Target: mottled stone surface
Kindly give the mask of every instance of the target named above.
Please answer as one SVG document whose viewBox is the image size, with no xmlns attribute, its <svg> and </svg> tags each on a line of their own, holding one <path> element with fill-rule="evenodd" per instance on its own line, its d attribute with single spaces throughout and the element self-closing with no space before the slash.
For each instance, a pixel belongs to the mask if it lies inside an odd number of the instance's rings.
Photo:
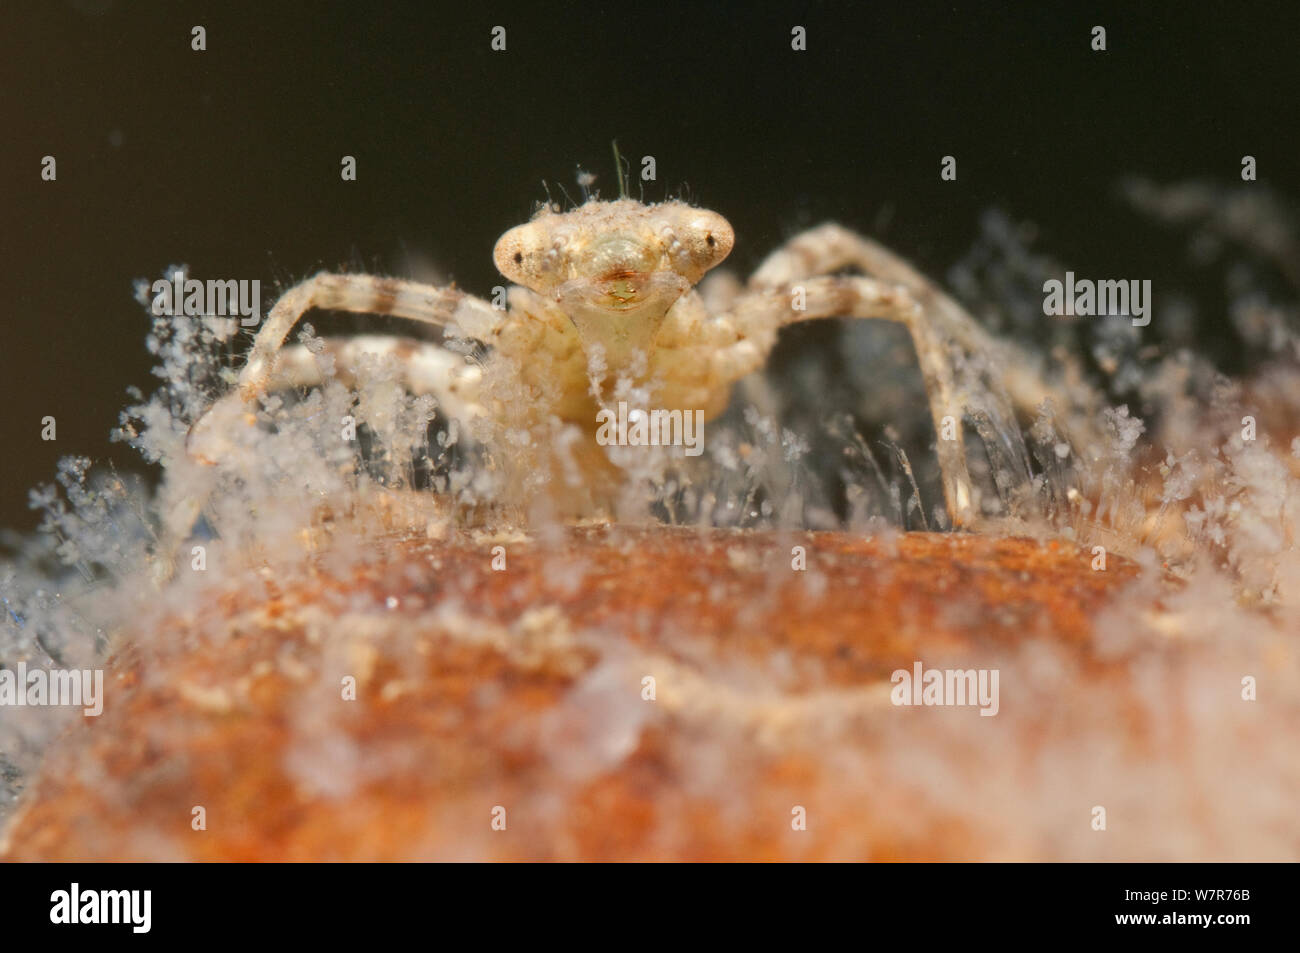
<svg viewBox="0 0 1300 953">
<path fill-rule="evenodd" d="M 1080 726 L 1140 759 L 1151 753 L 1140 706 L 1127 711 L 1128 654 L 1095 650 L 1092 619 L 1137 575 L 1122 559 L 1095 573 L 1091 554 L 1064 544 L 958 535 L 912 534 L 871 540 L 840 534 L 603 528 L 570 530 L 549 545 L 526 539 L 389 540 L 339 574 L 324 557 L 298 576 L 264 574 L 261 588 L 212 589 L 202 610 L 131 638 L 112 660 L 105 714 L 74 725 L 51 750 L 8 831 L 7 859 L 581 859 L 982 858 L 1079 856 L 1093 791 L 1066 805 L 1058 844 L 1049 817 L 1020 825 L 1002 790 L 1019 791 L 1023 773 L 1032 799 L 1053 797 L 1037 773 L 1068 748 Z M 909 708 L 890 704 L 890 674 L 919 660 L 928 667 L 1001 668 L 1000 712 L 986 719 L 974 708 Z M 1081 678 L 1092 698 L 1114 686 L 1108 711 L 1069 694 Z M 794 546 L 806 550 L 807 570 L 791 569 Z M 206 831 L 192 830 L 193 807 L 206 811 Z M 496 545 L 504 546 L 506 569 L 491 567 Z M 505 808 L 505 831 L 491 827 L 496 807 Z M 807 814 L 807 830 L 791 829 L 799 807 Z M 356 700 L 343 698 L 347 677 L 356 680 Z"/>
</svg>

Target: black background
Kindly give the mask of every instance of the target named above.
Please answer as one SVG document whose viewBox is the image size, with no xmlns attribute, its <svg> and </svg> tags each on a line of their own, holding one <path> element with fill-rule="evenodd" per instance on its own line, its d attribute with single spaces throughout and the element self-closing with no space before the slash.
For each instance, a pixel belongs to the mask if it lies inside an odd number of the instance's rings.
<svg viewBox="0 0 1300 953">
<path fill-rule="evenodd" d="M 607 198 L 615 189 L 609 140 L 616 138 L 636 171 L 642 154 L 657 157 L 658 182 L 646 184 L 646 200 L 680 195 L 724 213 L 739 237 L 730 263 L 745 274 L 787 234 L 829 217 L 874 234 L 939 277 L 974 241 L 980 212 L 995 205 L 1040 224 L 1049 249 L 1104 274 L 1141 274 L 1150 249 L 1114 198 L 1122 174 L 1238 181 L 1242 155 L 1258 157 L 1260 182 L 1293 199 L 1297 193 L 1297 17 L 1293 3 L 989 4 L 542 4 L 197 4 L 53 1 L 5 5 L 0 32 L 0 104 L 5 122 L 0 175 L 0 526 L 29 528 L 26 489 L 52 478 L 57 457 L 74 452 L 142 470 L 134 450 L 107 441 L 129 384 L 151 389 L 146 316 L 131 294 L 135 278 L 156 278 L 169 263 L 188 263 L 199 277 L 262 278 L 264 311 L 278 288 L 325 266 L 408 274 L 430 261 L 465 288 L 482 294 L 499 281 L 489 258 L 494 239 L 562 184 L 576 199 L 575 167 L 595 172 Z M 940 158 L 957 156 L 958 181 L 940 181 Z M 340 181 L 340 157 L 357 157 L 358 181 Z M 58 441 L 39 440 L 44 415 L 58 418 Z M 790 51 L 794 24 L 807 27 L 808 51 Z M 41 156 L 57 158 L 57 182 L 40 180 Z M 1108 28 L 1108 51 L 1089 49 L 1095 24 Z M 507 52 L 490 51 L 490 30 L 507 27 Z M 207 28 L 207 52 L 191 51 L 190 30 Z"/>
</svg>

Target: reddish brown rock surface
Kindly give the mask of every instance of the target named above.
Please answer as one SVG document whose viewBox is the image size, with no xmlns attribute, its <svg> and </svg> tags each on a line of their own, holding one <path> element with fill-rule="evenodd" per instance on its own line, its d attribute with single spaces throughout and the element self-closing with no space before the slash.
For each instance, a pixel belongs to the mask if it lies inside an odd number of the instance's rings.
<svg viewBox="0 0 1300 953">
<path fill-rule="evenodd" d="M 822 858 L 900 859 L 1059 856 L 1040 829 L 1010 836 L 995 794 L 945 797 L 980 775 L 984 758 L 1014 774 L 1038 746 L 1069 742 L 1070 724 L 1043 725 L 1028 706 L 1063 689 L 1050 685 L 1031 700 L 1003 680 L 1000 717 L 980 718 L 975 709 L 907 709 L 889 704 L 889 673 L 913 664 L 995 668 L 1030 643 L 1054 646 L 1055 665 L 1096 685 L 1124 678 L 1122 660 L 1092 650 L 1092 619 L 1136 573 L 1116 558 L 1105 572 L 1092 572 L 1090 554 L 1065 545 L 959 535 L 913 534 L 874 540 L 834 534 L 613 529 L 574 529 L 555 547 L 521 540 L 391 541 L 341 578 L 320 563 L 297 578 L 264 579 L 261 589 L 212 590 L 192 619 L 173 617 L 128 640 L 112 661 L 105 714 L 76 724 L 53 746 L 9 827 L 6 859 L 753 859 Z M 952 779 L 934 778 L 914 760 L 924 753 Z M 1102 717 L 1128 719 L 1116 736 L 1142 729 L 1121 707 Z M 807 571 L 791 570 L 793 546 L 806 549 Z M 490 566 L 495 545 L 505 549 L 506 570 Z M 206 830 L 192 829 L 195 806 L 205 809 Z M 342 697 L 348 676 L 356 679 L 356 701 Z M 497 807 L 505 808 L 506 830 L 491 826 Z M 656 698 L 646 701 L 644 676 L 654 677 Z M 800 807 L 808 829 L 791 829 Z"/>
</svg>

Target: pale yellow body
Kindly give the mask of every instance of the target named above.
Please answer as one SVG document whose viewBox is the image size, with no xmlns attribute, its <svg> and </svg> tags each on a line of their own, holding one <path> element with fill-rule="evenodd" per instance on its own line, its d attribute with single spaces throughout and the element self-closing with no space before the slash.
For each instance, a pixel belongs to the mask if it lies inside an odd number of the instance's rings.
<svg viewBox="0 0 1300 953">
<path fill-rule="evenodd" d="M 369 337 L 333 343 L 343 369 L 360 353 L 395 351 L 407 366 L 407 387 L 436 395 L 445 413 L 466 420 L 480 439 L 522 431 L 537 434 L 536 452 L 525 468 L 545 467 L 554 426 L 576 425 L 582 438 L 565 446 L 578 465 L 579 477 L 568 467 L 566 515 L 599 509 L 617 475 L 593 439 L 597 413 L 622 393 L 642 394 L 650 407 L 701 411 L 710 420 L 727 407 L 733 382 L 763 366 L 781 327 L 796 321 L 835 316 L 892 319 L 908 326 L 923 374 L 936 429 L 949 435 L 936 443 L 948 510 L 955 525 L 970 525 L 975 515 L 961 432 L 964 398 L 955 381 L 951 350 L 991 353 L 998 347 L 956 303 L 887 249 L 832 224 L 805 232 L 774 253 L 722 310 L 710 311 L 693 285 L 726 257 L 735 242 L 732 228 L 719 214 L 677 202 L 646 205 L 631 200 L 593 201 L 565 213 L 548 209 L 501 236 L 493 255 L 498 269 L 513 282 L 505 309 L 455 290 L 366 275 L 319 274 L 282 295 L 259 332 L 235 392 L 218 402 L 191 430 L 190 452 L 199 459 L 219 460 L 225 445 L 224 429 L 252 419 L 247 406 L 273 386 L 312 386 L 316 364 L 299 349 L 281 347 L 302 314 L 315 307 L 400 316 L 480 341 L 491 349 L 481 367 L 435 345 Z M 1029 408 L 1047 394 L 1032 376 L 1010 373 L 1004 382 L 1016 403 Z M 862 276 L 833 273 L 855 267 Z"/>
</svg>

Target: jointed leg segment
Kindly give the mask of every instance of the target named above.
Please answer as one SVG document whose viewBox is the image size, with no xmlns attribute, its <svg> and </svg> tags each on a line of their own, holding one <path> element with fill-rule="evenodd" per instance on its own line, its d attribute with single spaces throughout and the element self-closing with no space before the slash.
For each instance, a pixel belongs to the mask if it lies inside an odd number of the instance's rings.
<svg viewBox="0 0 1300 953">
<path fill-rule="evenodd" d="M 501 314 L 484 302 L 455 289 L 444 289 L 411 281 L 357 274 L 347 275 L 321 273 L 291 289 L 279 298 L 255 338 L 249 360 L 240 374 L 239 386 L 246 399 L 264 390 L 274 365 L 274 358 L 293 328 L 307 311 L 317 308 L 395 316 L 443 328 L 451 327 L 463 335 L 481 340 L 491 335 L 500 324 Z"/>
<path fill-rule="evenodd" d="M 732 319 L 739 340 L 716 353 L 713 368 L 718 380 L 734 380 L 762 366 L 779 328 L 795 322 L 835 316 L 891 320 L 905 325 L 911 335 L 926 388 L 937 438 L 936 451 L 941 469 L 946 504 L 955 526 L 969 525 L 975 520 L 970 479 L 961 434 L 962 405 L 945 339 L 907 289 L 868 278 L 847 276 L 809 278 L 796 286 L 751 292 L 737 302 Z M 954 439 L 944 439 L 945 431 L 953 434 Z"/>
<path fill-rule="evenodd" d="M 504 314 L 480 300 L 455 289 L 445 289 L 410 281 L 359 274 L 347 275 L 321 273 L 287 291 L 277 301 L 254 340 L 248 361 L 240 374 L 236 390 L 217 401 L 191 429 L 188 445 L 193 456 L 212 462 L 221 454 L 221 430 L 241 417 L 247 418 L 245 407 L 266 391 L 276 369 L 282 367 L 305 379 L 312 377 L 305 355 L 281 352 L 285 341 L 304 314 L 314 308 L 389 315 L 452 330 L 461 335 L 488 341 L 501 325 Z M 426 362 L 425 375 L 447 374 L 446 384 L 428 381 L 427 390 L 447 396 L 456 392 L 457 363 L 450 360 Z"/>
<path fill-rule="evenodd" d="M 1057 395 L 1044 381 L 1037 360 L 1012 343 L 989 335 L 958 302 L 902 258 L 880 244 L 831 222 L 800 234 L 769 256 L 750 278 L 749 286 L 754 290 L 785 286 L 816 274 L 826 274 L 847 267 L 856 268 L 868 276 L 906 288 L 944 340 L 968 353 L 996 357 L 1000 372 L 996 384 L 1019 412 L 1029 417 L 1036 415 L 1044 401 Z M 1094 442 L 1098 437 L 1087 413 L 1077 413 L 1057 421 L 1071 441 L 1081 446 Z M 1105 400 L 1080 378 L 1070 384 L 1077 401 L 1093 413 L 1102 406 Z"/>
<path fill-rule="evenodd" d="M 1032 415 L 1051 394 L 1033 370 L 1031 362 L 1012 346 L 988 335 L 963 307 L 913 267 L 883 246 L 837 225 L 827 224 L 800 234 L 769 256 L 749 280 L 750 293 L 737 301 L 732 319 L 741 338 L 717 356 L 717 371 L 731 379 L 760 366 L 774 340 L 776 330 L 784 324 L 821 317 L 840 316 L 894 320 L 908 326 L 923 376 L 936 432 L 936 452 L 940 463 L 947 506 L 955 526 L 970 526 L 976 519 L 962 430 L 965 401 L 957 382 L 951 355 L 954 347 L 969 355 L 997 356 L 1001 371 L 995 383 L 1021 412 Z M 820 277 L 844 268 L 856 268 L 869 277 Z M 802 289 L 805 307 L 796 308 L 796 289 Z M 1082 424 L 1066 422 L 1067 431 L 1078 431 Z"/>
</svg>

